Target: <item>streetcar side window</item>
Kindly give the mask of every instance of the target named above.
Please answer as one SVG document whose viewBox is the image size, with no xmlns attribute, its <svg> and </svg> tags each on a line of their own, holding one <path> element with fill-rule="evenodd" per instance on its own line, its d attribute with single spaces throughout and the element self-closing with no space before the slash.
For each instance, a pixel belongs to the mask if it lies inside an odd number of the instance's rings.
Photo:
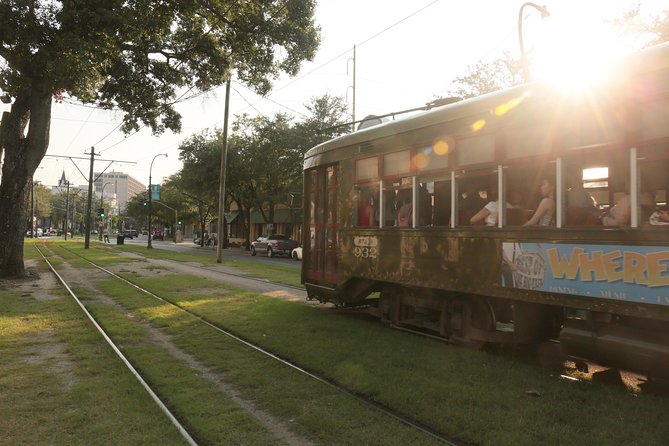
<svg viewBox="0 0 669 446">
<path fill-rule="evenodd" d="M 608 183 L 608 168 L 597 168 L 585 169 L 579 164 L 566 164 L 564 170 L 563 178 L 564 190 L 563 200 L 565 208 L 564 222 L 564 226 L 591 226 L 601 224 L 600 211 L 598 204 L 594 196 L 590 193 L 594 186 L 605 187 Z M 586 189 L 586 182 L 591 187 Z"/>
<path fill-rule="evenodd" d="M 531 175 L 528 169 L 517 168 L 505 170 L 504 179 L 505 212 L 504 226 L 521 226 L 529 220 L 533 213 L 533 211 L 529 204 L 529 198 L 532 193 L 530 182 Z"/>
<path fill-rule="evenodd" d="M 497 173 L 488 173 L 470 177 L 461 178 L 457 180 L 457 222 L 456 226 L 484 225 L 490 226 L 494 226 L 493 221 L 496 221 L 496 216 L 491 216 L 484 210 L 486 205 L 497 200 L 497 193 L 496 189 L 497 177 Z"/>
<path fill-rule="evenodd" d="M 444 227 L 448 226 L 451 213 L 451 182 L 450 178 L 441 178 L 417 178 L 416 210 L 417 214 L 417 226 L 421 227 L 440 226 Z"/>
<path fill-rule="evenodd" d="M 669 189 L 669 160 L 666 154 L 667 144 L 661 144 L 660 156 L 656 156 L 657 151 L 660 147 L 654 147 L 649 150 L 644 151 L 643 155 L 647 155 L 648 157 L 643 157 L 639 164 L 639 175 L 640 183 L 646 190 L 648 202 L 643 200 L 643 194 L 639 202 L 639 226 L 660 227 L 669 225 L 669 207 L 667 207 L 667 193 Z"/>
<path fill-rule="evenodd" d="M 379 171 L 379 160 L 378 156 L 373 156 L 355 160 L 355 172 L 354 177 L 356 182 L 355 191 L 356 210 L 355 215 L 355 223 L 357 227 L 378 227 L 379 221 L 379 189 L 378 185 Z"/>
<path fill-rule="evenodd" d="M 357 210 L 356 217 L 356 226 L 361 227 L 378 227 L 379 203 L 379 191 L 378 186 L 365 185 L 367 186 L 357 186 L 356 191 Z"/>
<path fill-rule="evenodd" d="M 398 227 L 396 226 L 408 227 L 412 227 L 412 213 L 413 209 L 412 200 L 412 177 L 404 177 L 383 181 L 383 227 Z M 400 209 L 402 212 L 400 216 Z"/>
<path fill-rule="evenodd" d="M 567 151 L 562 159 L 561 179 L 562 189 L 556 191 L 556 198 L 560 197 L 562 204 L 562 227 L 594 226 L 598 225 L 613 226 L 631 226 L 631 187 L 630 154 L 629 150 L 614 150 L 610 147 L 605 147 L 586 149 L 575 149 Z"/>
</svg>

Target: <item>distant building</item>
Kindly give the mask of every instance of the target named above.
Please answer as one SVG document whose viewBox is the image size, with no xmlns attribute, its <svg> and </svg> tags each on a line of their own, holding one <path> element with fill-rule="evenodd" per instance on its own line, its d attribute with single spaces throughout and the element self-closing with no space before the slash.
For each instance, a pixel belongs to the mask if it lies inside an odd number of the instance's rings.
<svg viewBox="0 0 669 446">
<path fill-rule="evenodd" d="M 68 185 L 68 181 L 66 178 L 65 172 L 63 170 L 61 177 L 57 182 L 57 186 L 51 186 L 51 191 L 52 195 L 67 191 Z M 81 185 L 77 186 L 73 183 L 70 183 L 69 186 L 70 193 L 74 193 L 74 191 L 78 191 L 78 193 L 87 193 L 88 189 L 88 185 Z"/>
<path fill-rule="evenodd" d="M 109 200 L 116 209 L 120 209 L 121 213 L 129 200 L 136 195 L 147 192 L 147 186 L 125 173 L 113 171 L 104 173 L 94 173 L 95 182 L 94 183 L 94 191 L 97 197 L 101 196 L 104 188 L 104 199 Z"/>
</svg>

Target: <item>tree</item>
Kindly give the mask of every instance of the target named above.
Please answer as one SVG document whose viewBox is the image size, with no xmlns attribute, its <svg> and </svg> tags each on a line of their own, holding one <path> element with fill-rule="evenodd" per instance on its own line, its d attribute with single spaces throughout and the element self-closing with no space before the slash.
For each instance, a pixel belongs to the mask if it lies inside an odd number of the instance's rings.
<svg viewBox="0 0 669 446">
<path fill-rule="evenodd" d="M 523 83 L 522 72 L 519 62 L 507 56 L 505 59 L 497 59 L 490 62 L 479 61 L 476 65 L 468 67 L 466 74 L 455 79 L 454 83 L 455 87 L 450 92 L 451 96 L 459 97 L 464 99 L 478 96 L 513 86 L 520 85 Z"/>
<path fill-rule="evenodd" d="M 348 107 L 345 101 L 342 97 L 333 96 L 326 94 L 322 96 L 312 98 L 310 103 L 305 105 L 310 114 L 303 121 L 299 122 L 295 125 L 296 146 L 302 158 L 310 148 L 348 132 Z"/>
<path fill-rule="evenodd" d="M 631 8 L 620 18 L 615 21 L 616 26 L 627 34 L 645 37 L 647 46 L 657 45 L 669 41 L 669 9 L 646 18 L 642 17 L 641 5 L 638 4 Z"/>
<path fill-rule="evenodd" d="M 347 132 L 347 107 L 343 98 L 326 95 L 312 99 L 310 103 L 305 105 L 310 114 L 302 121 L 294 124 L 291 116 L 280 113 L 271 118 L 244 116 L 237 120 L 233 132 L 233 146 L 238 157 L 239 172 L 246 172 L 247 178 L 253 179 L 244 183 L 246 201 L 251 207 L 260 212 L 266 223 L 274 223 L 275 205 L 284 204 L 291 193 L 302 193 L 302 166 L 305 153 L 314 146 Z"/>
<path fill-rule="evenodd" d="M 227 209 L 232 202 L 239 212 L 239 217 L 248 246 L 251 209 L 261 211 L 266 222 L 273 222 L 274 205 L 285 203 L 290 193 L 300 193 L 302 189 L 302 159 L 308 149 L 346 131 L 347 106 L 342 98 L 325 95 L 314 99 L 306 107 L 310 114 L 301 122 L 293 123 L 294 118 L 286 114 L 279 114 L 271 118 L 242 116 L 237 118 L 229 138 L 226 174 L 226 195 L 224 199 Z M 215 217 L 216 208 L 214 204 L 218 202 L 218 189 L 211 184 L 218 184 L 222 143 L 222 131 L 194 135 L 180 144 L 180 159 L 183 163 L 182 169 L 173 179 L 198 220 L 201 232 Z"/>
<path fill-rule="evenodd" d="M 46 222 L 51 220 L 52 212 L 52 195 L 50 189 L 42 185 L 38 182 L 36 182 L 31 187 L 30 191 L 25 195 L 25 207 L 27 210 L 26 223 L 22 230 L 24 232 L 32 229 L 31 217 L 35 217 L 35 228 L 44 228 Z"/>
<path fill-rule="evenodd" d="M 252 0 L 233 2 L 218 0 L 201 1 L 101 0 L 3 0 L 0 4 L 0 88 L 13 98 L 10 114 L 3 119 L 0 146 L 0 160 L 5 150 L 0 192 L 0 277 L 24 276 L 22 230 L 25 213 L 24 200 L 29 181 L 48 148 L 52 99 L 67 96 L 108 109 L 120 110 L 123 116 L 122 129 L 127 132 L 147 125 L 157 134 L 167 129 L 180 131 L 180 117 L 174 108 L 176 94 L 185 89 L 203 91 L 224 83 L 234 70 L 238 79 L 263 94 L 269 91 L 272 80 L 282 72 L 297 74 L 301 61 L 312 59 L 319 41 L 319 30 L 313 23 L 315 0 Z"/>
<path fill-rule="evenodd" d="M 170 184 L 179 190 L 186 205 L 197 220 L 199 225 L 202 245 L 204 232 L 207 224 L 215 218 L 218 199 L 218 189 L 215 185 L 219 183 L 222 136 L 221 132 L 217 131 L 212 133 L 205 132 L 193 135 L 179 146 L 180 153 L 179 157 L 183 164 L 181 171 L 170 179 Z"/>
</svg>

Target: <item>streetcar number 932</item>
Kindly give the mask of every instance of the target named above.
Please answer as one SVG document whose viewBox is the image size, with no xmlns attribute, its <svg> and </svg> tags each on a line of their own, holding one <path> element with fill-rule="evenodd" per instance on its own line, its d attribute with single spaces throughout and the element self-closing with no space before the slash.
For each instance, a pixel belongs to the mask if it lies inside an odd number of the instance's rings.
<svg viewBox="0 0 669 446">
<path fill-rule="evenodd" d="M 356 246 L 354 249 L 354 253 L 355 257 L 360 258 L 376 258 L 377 254 L 377 248 L 375 247 L 371 247 L 363 246 L 365 247 Z"/>
</svg>

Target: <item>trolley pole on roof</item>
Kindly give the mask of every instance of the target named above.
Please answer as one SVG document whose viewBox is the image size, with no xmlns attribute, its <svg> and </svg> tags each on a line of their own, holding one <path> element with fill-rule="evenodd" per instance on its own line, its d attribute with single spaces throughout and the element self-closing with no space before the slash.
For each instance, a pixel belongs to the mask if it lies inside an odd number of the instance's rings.
<svg viewBox="0 0 669 446">
<path fill-rule="evenodd" d="M 544 19 L 550 17 L 550 14 L 546 7 L 531 2 L 527 2 L 520 6 L 518 21 L 518 32 L 519 38 L 520 56 L 520 60 L 523 71 L 524 82 L 528 82 L 531 81 L 531 76 L 530 72 L 524 47 L 522 27 L 523 17 L 523 10 L 526 6 L 530 6 L 538 10 L 541 14 L 541 18 Z"/>
</svg>

